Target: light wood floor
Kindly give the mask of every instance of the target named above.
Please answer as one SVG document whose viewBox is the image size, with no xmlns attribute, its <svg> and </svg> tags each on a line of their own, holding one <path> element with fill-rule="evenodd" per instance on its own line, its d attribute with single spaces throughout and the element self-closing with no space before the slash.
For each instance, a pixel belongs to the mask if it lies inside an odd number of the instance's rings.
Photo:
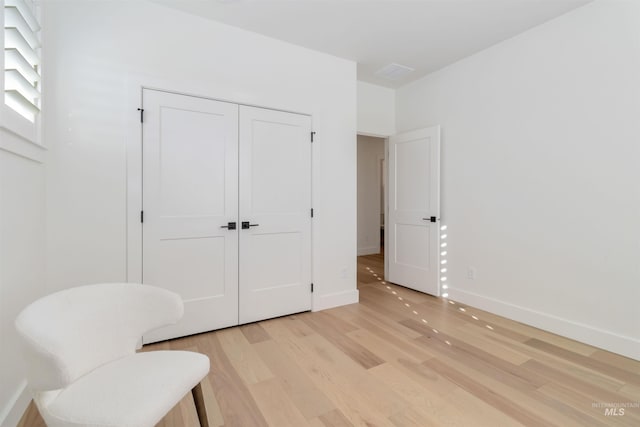
<svg viewBox="0 0 640 427">
<path fill-rule="evenodd" d="M 640 400 L 640 362 L 532 328 L 470 307 L 442 300 L 383 282 L 382 257 L 375 256 L 359 257 L 358 272 L 360 303 L 321 312 L 300 314 L 147 346 L 144 350 L 167 349 L 188 349 L 208 354 L 212 371 L 202 384 L 211 426 L 258 426 L 492 426 L 640 426 L 640 407 L 626 407 L 623 415 L 605 415 L 605 403 L 637 405 Z M 193 401 L 190 394 L 159 425 L 165 427 L 197 426 Z M 42 422 L 34 408 L 30 406 L 20 426 L 42 426 Z"/>
</svg>

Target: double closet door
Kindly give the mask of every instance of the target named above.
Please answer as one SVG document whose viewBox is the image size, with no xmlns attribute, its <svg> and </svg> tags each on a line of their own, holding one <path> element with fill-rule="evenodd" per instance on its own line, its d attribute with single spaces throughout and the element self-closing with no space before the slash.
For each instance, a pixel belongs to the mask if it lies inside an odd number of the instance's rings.
<svg viewBox="0 0 640 427">
<path fill-rule="evenodd" d="M 310 142 L 311 120 L 309 116 L 246 106 L 165 92 L 145 89 L 143 93 L 144 116 L 143 131 L 143 282 L 178 292 L 184 300 L 185 312 L 180 323 L 144 335 L 145 343 L 193 334 L 308 310 L 311 306 L 311 146 Z"/>
</svg>

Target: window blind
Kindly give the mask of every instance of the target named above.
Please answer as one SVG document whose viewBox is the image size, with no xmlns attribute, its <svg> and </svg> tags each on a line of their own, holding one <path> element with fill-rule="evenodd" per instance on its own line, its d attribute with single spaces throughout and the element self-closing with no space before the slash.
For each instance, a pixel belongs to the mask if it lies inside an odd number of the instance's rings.
<svg viewBox="0 0 640 427">
<path fill-rule="evenodd" d="M 39 73 L 40 61 L 40 43 L 38 35 L 40 27 L 31 4 L 24 0 L 5 0 L 4 11 L 4 50 L 5 60 L 4 71 L 5 83 L 4 88 L 6 105 L 33 123 L 40 110 L 40 77 Z"/>
</svg>

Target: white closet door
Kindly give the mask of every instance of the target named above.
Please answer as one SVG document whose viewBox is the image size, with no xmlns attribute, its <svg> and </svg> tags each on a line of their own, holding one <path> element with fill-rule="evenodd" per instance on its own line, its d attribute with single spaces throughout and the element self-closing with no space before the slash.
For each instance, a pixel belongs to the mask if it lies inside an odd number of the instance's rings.
<svg viewBox="0 0 640 427">
<path fill-rule="evenodd" d="M 440 130 L 437 126 L 396 135 L 389 139 L 389 213 L 388 224 L 389 242 L 386 246 L 388 263 L 387 280 L 423 292 L 439 296 L 438 271 L 439 247 L 440 187 Z"/>
<path fill-rule="evenodd" d="M 144 89 L 143 96 L 145 120 L 143 126 L 143 282 L 171 290 L 182 295 L 185 305 L 185 315 L 179 323 L 150 333 L 143 338 L 145 343 L 193 334 L 238 324 L 238 230 L 223 228 L 238 218 L 238 106 L 234 104 Z"/>
<path fill-rule="evenodd" d="M 250 228 L 240 229 L 240 256 L 241 264 L 239 282 L 240 303 L 239 320 L 241 324 L 268 318 L 309 310 L 311 306 L 311 146 L 310 138 L 311 118 L 307 116 L 251 107 L 240 106 L 240 222 L 248 222 Z"/>
</svg>

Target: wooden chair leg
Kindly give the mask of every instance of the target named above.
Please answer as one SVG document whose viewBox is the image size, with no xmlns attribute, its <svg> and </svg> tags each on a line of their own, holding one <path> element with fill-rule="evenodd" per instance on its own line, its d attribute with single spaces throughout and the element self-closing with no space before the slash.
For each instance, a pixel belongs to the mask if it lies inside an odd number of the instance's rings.
<svg viewBox="0 0 640 427">
<path fill-rule="evenodd" d="M 205 406 L 204 400 L 201 383 L 199 383 L 192 389 L 192 393 L 199 421 L 201 427 L 209 427 L 209 424 Z"/>
</svg>

